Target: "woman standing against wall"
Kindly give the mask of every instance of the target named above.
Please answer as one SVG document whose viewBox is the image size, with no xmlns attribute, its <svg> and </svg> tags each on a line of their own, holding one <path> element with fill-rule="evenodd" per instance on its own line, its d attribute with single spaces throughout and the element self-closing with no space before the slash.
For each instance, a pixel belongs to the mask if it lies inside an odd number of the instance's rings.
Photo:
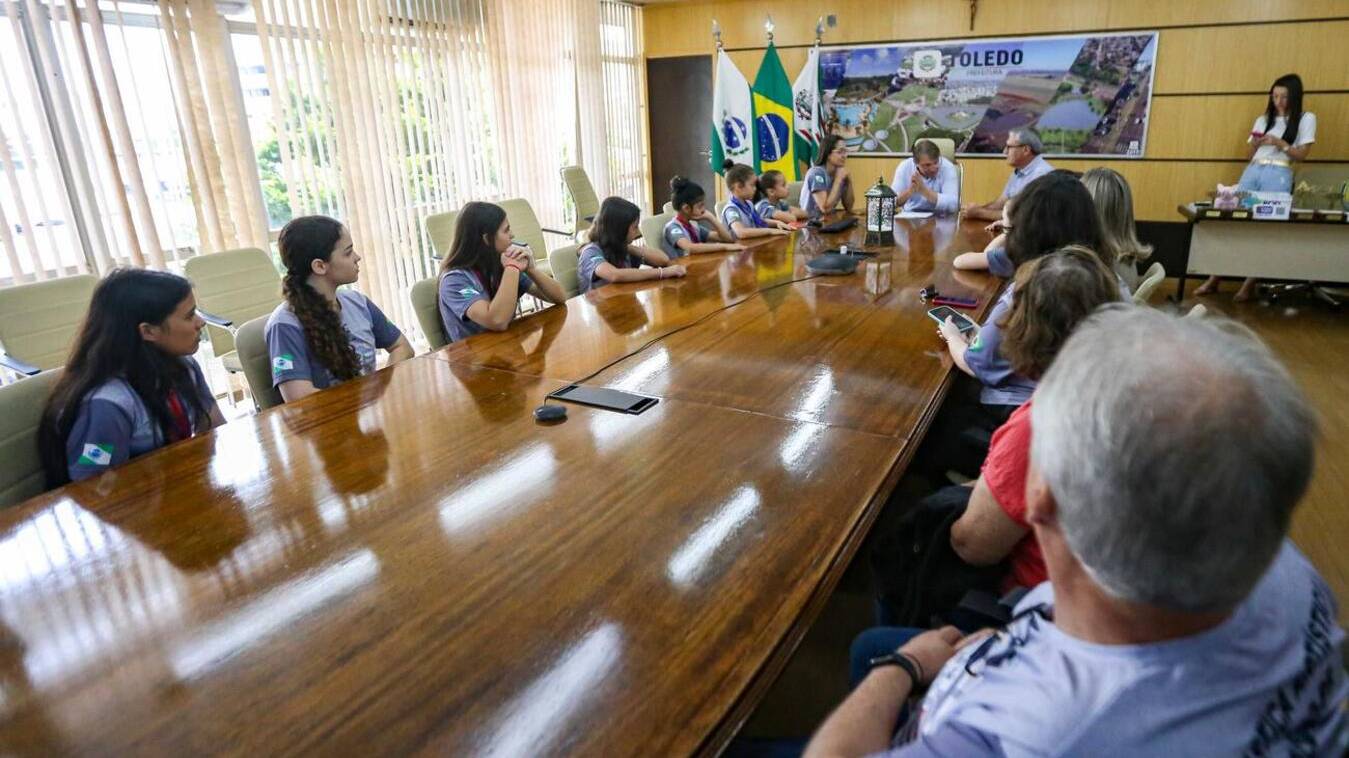
<svg viewBox="0 0 1349 758">
<path fill-rule="evenodd" d="M 1270 89 L 1266 110 L 1255 121 L 1247 140 L 1249 148 L 1249 162 L 1239 181 L 1239 189 L 1248 192 L 1291 192 L 1293 184 L 1293 163 L 1305 159 L 1315 139 L 1317 122 L 1315 114 L 1302 109 L 1303 84 L 1298 74 L 1286 74 L 1275 81 Z M 1254 293 L 1257 279 L 1247 278 L 1234 298 L 1238 301 L 1248 300 Z M 1213 275 L 1195 293 L 1201 295 L 1217 291 L 1219 278 Z"/>
</svg>

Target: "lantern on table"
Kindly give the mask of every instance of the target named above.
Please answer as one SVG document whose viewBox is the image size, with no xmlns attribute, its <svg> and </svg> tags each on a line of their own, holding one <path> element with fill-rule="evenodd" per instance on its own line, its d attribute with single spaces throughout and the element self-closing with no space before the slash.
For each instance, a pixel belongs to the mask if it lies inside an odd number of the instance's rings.
<svg viewBox="0 0 1349 758">
<path fill-rule="evenodd" d="M 887 246 L 895 244 L 893 231 L 897 194 L 884 183 L 883 177 L 878 179 L 876 184 L 865 193 L 866 211 L 866 233 L 865 244 L 869 246 L 875 245 Z"/>
</svg>

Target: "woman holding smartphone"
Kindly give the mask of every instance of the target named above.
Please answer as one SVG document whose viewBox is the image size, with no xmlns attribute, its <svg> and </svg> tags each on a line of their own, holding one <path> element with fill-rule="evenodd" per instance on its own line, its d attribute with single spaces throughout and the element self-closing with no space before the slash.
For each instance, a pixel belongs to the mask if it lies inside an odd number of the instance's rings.
<svg viewBox="0 0 1349 758">
<path fill-rule="evenodd" d="M 1238 186 L 1241 191 L 1290 193 L 1293 185 L 1293 164 L 1306 158 L 1315 139 L 1317 124 L 1316 114 L 1302 110 L 1303 86 L 1299 75 L 1291 73 L 1280 77 L 1271 86 L 1265 112 L 1256 118 L 1247 140 L 1249 162 L 1242 174 Z M 1234 298 L 1238 301 L 1248 300 L 1254 293 L 1257 279 L 1247 278 Z M 1213 275 L 1195 291 L 1197 295 L 1217 292 L 1219 278 Z"/>
</svg>

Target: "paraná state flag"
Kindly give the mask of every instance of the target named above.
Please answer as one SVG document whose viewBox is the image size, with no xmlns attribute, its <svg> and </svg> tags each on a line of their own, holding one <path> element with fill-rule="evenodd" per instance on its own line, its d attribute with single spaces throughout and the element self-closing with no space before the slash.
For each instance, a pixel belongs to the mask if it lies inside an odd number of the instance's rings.
<svg viewBox="0 0 1349 758">
<path fill-rule="evenodd" d="M 719 50 L 716 77 L 714 88 L 710 147 L 711 151 L 711 168 L 718 174 L 722 173 L 724 160 L 730 159 L 738 163 L 753 164 L 752 109 L 749 84 L 724 50 Z"/>
</svg>

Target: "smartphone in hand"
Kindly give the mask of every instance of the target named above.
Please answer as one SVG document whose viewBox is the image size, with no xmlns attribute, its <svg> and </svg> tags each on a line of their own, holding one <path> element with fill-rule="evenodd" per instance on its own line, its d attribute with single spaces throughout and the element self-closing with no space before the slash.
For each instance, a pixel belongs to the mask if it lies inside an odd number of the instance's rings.
<svg viewBox="0 0 1349 758">
<path fill-rule="evenodd" d="M 940 325 L 944 323 L 948 318 L 952 319 L 959 330 L 962 334 L 966 334 L 975 329 L 976 324 L 966 316 L 960 313 L 948 306 L 939 306 L 928 311 L 928 315 Z"/>
</svg>

